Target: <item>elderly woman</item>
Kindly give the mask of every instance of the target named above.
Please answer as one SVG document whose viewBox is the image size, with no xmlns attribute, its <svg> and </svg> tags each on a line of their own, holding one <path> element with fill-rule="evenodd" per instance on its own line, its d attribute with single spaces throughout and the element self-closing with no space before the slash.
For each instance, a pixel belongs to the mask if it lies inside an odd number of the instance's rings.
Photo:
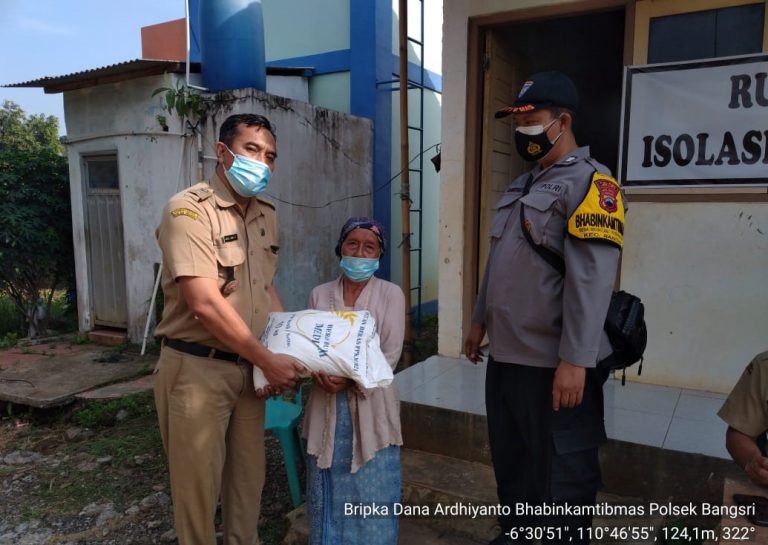
<svg viewBox="0 0 768 545">
<path fill-rule="evenodd" d="M 316 373 L 305 413 L 303 432 L 307 442 L 307 502 L 310 525 L 310 545 L 397 544 L 398 520 L 392 513 L 393 504 L 400 501 L 400 446 L 402 442 L 398 398 L 394 383 L 388 387 L 363 390 L 349 379 Z M 383 353 L 393 369 L 401 353 L 404 335 L 405 297 L 397 285 L 373 276 L 379 265 L 379 260 L 385 249 L 385 235 L 383 226 L 372 218 L 352 217 L 343 225 L 335 251 L 340 258 L 341 277 L 314 288 L 310 297 L 310 308 L 322 310 L 369 310 L 375 319 Z M 345 513 L 345 505 L 373 505 L 388 507 L 390 516 L 366 518 Z"/>
</svg>

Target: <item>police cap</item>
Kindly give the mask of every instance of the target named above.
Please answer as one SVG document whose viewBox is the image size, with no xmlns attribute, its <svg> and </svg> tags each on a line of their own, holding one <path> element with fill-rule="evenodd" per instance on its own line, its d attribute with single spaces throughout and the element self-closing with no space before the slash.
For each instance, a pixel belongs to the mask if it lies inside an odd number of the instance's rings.
<svg viewBox="0 0 768 545">
<path fill-rule="evenodd" d="M 572 80 L 563 73 L 555 71 L 548 71 L 534 74 L 527 78 L 517 95 L 516 99 L 512 105 L 504 107 L 495 113 L 495 118 L 501 118 L 513 114 L 531 112 L 542 108 L 553 107 L 560 107 L 575 111 L 578 106 L 578 93 Z"/>
</svg>

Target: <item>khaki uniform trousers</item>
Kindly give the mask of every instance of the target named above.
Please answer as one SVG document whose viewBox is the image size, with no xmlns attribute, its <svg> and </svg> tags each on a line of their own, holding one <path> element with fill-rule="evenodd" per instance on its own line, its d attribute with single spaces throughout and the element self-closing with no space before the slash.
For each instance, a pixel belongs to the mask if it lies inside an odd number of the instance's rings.
<svg viewBox="0 0 768 545">
<path fill-rule="evenodd" d="M 216 545 L 214 520 L 218 501 L 221 497 L 224 545 L 258 545 L 258 525 L 262 490 L 265 478 L 264 432 L 265 401 L 256 397 L 253 385 L 251 365 L 189 355 L 164 346 L 155 371 L 154 391 L 160 429 L 169 465 L 175 524 L 180 545 Z"/>
</svg>

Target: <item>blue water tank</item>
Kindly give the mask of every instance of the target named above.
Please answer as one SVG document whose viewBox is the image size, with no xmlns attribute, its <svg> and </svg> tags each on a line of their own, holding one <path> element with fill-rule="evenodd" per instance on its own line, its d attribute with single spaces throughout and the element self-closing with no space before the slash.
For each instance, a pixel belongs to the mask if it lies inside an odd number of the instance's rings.
<svg viewBox="0 0 768 545">
<path fill-rule="evenodd" d="M 265 50 L 261 0 L 199 0 L 199 14 L 202 85 L 212 91 L 219 91 L 250 87 L 265 91 L 266 86 Z"/>
</svg>

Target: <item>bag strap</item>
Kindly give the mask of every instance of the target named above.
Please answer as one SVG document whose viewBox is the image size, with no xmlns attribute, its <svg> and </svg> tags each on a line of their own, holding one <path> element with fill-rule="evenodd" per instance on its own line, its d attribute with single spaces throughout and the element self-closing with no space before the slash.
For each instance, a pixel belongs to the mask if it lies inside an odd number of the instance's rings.
<svg viewBox="0 0 768 545">
<path fill-rule="evenodd" d="M 565 263 L 563 258 L 553 251 L 545 247 L 534 242 L 525 224 L 524 203 L 520 202 L 520 213 L 521 229 L 526 240 L 532 248 L 538 254 L 550 265 L 564 277 L 566 269 Z M 533 174 L 530 174 L 523 190 L 523 197 L 529 193 L 534 179 Z M 625 383 L 626 377 L 626 365 L 622 369 L 622 387 Z M 642 359 L 641 357 L 640 370 L 642 369 Z"/>
<path fill-rule="evenodd" d="M 525 238 L 534 250 L 562 276 L 565 276 L 566 269 L 564 259 L 553 251 L 541 245 L 535 243 L 532 238 L 528 229 L 525 224 L 524 204 L 520 201 L 520 215 L 521 229 Z M 530 191 L 534 178 L 533 174 L 530 174 L 523 190 L 523 197 L 527 195 Z"/>
</svg>

